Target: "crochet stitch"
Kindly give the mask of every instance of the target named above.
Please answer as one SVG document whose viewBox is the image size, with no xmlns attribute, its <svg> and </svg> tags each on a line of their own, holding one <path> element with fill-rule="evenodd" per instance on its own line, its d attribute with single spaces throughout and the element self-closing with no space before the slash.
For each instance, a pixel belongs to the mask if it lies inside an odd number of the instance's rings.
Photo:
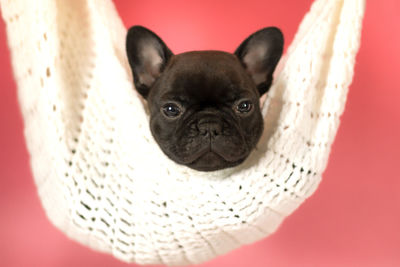
<svg viewBox="0 0 400 267">
<path fill-rule="evenodd" d="M 123 261 L 144 264 L 158 264 L 179 265 L 204 262 L 241 246 L 264 238 L 276 230 L 280 223 L 316 190 L 327 163 L 328 155 L 338 127 L 353 74 L 355 59 L 359 44 L 365 0 L 316 0 L 302 22 L 271 87 L 262 110 L 265 121 L 265 130 L 257 148 L 243 164 L 234 168 L 208 173 L 201 173 L 176 164 L 165 157 L 153 140 L 148 127 L 148 115 L 142 101 L 132 86 L 132 79 L 124 48 L 126 31 L 111 1 L 69 0 L 1 0 L 2 14 L 7 26 L 8 39 L 18 91 L 19 101 L 25 124 L 25 134 L 35 181 L 43 207 L 53 224 L 71 238 L 94 249 L 112 254 Z"/>
</svg>

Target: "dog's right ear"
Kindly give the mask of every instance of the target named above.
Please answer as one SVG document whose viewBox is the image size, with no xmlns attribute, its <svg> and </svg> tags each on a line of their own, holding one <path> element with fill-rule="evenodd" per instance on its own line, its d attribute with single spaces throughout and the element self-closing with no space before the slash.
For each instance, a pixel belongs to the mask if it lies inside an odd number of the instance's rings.
<svg viewBox="0 0 400 267">
<path fill-rule="evenodd" d="M 284 41 L 282 32 L 277 27 L 269 27 L 260 30 L 251 35 L 239 46 L 235 52 L 235 54 L 239 59 L 244 67 L 250 75 L 259 90 L 260 96 L 267 92 L 272 82 L 274 71 L 282 54 Z"/>
<path fill-rule="evenodd" d="M 161 39 L 153 32 L 141 26 L 133 26 L 128 31 L 126 39 L 126 49 L 129 62 L 133 74 L 134 82 L 137 91 L 146 99 L 153 84 L 162 72 L 167 62 L 173 54 Z"/>
</svg>

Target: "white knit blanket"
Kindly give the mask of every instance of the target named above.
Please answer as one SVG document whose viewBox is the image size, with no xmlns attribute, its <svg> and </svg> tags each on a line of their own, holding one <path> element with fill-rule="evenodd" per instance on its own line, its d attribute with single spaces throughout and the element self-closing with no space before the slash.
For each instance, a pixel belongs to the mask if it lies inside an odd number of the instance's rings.
<svg viewBox="0 0 400 267">
<path fill-rule="evenodd" d="M 343 111 L 348 89 L 352 79 L 355 56 L 358 50 L 365 0 L 316 0 L 300 26 L 276 77 L 262 110 L 265 120 L 265 131 L 257 148 L 245 163 L 232 169 L 208 173 L 198 172 L 176 164 L 165 157 L 151 136 L 148 125 L 148 115 L 140 98 L 135 92 L 125 53 L 125 29 L 111 0 L 1 0 L 2 15 L 6 23 L 13 67 L 18 87 L 19 100 L 25 123 L 25 135 L 36 185 L 44 208 L 50 220 L 69 237 L 96 250 L 107 252 L 124 261 L 145 264 L 160 264 L 179 265 L 203 262 L 246 244 L 262 239 L 275 231 L 281 222 L 316 190 L 326 165 L 329 153 Z"/>
</svg>

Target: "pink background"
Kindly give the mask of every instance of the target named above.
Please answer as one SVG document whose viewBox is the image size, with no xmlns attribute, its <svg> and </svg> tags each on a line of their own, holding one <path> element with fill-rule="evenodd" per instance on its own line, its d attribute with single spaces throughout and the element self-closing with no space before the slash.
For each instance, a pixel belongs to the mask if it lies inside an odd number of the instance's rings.
<svg viewBox="0 0 400 267">
<path fill-rule="evenodd" d="M 241 248 L 200 266 L 400 266 L 400 74 L 400 1 L 396 0 L 368 1 L 362 37 L 362 44 L 357 59 L 354 80 L 349 92 L 347 105 L 337 137 L 333 146 L 329 163 L 318 191 L 286 220 L 274 235 L 255 244 Z M 71 241 L 49 223 L 40 204 L 28 164 L 29 160 L 23 137 L 23 125 L 16 98 L 16 87 L 12 74 L 3 21 L 0 21 L 0 68 L 1 72 L 0 117 L 0 266 L 128 266 L 109 255 L 98 253 Z M 247 35 L 264 26 L 275 25 L 282 29 L 286 38 L 286 47 L 292 40 L 301 19 L 310 6 L 312 0 L 227 1 L 196 0 L 190 1 L 120 1 L 115 1 L 126 26 L 141 24 L 151 28 L 162 37 L 174 52 L 199 49 L 217 49 L 233 51 Z"/>
</svg>

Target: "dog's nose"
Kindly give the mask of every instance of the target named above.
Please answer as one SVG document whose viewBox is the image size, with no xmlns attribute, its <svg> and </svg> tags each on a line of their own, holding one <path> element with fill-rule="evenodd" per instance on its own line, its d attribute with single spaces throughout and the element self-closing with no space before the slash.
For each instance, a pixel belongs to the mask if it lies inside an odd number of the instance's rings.
<svg viewBox="0 0 400 267">
<path fill-rule="evenodd" d="M 221 123 L 215 120 L 211 120 L 206 118 L 199 120 L 197 126 L 200 134 L 204 136 L 208 136 L 209 134 L 212 138 L 213 137 L 220 135 L 222 131 L 222 128 Z"/>
</svg>

